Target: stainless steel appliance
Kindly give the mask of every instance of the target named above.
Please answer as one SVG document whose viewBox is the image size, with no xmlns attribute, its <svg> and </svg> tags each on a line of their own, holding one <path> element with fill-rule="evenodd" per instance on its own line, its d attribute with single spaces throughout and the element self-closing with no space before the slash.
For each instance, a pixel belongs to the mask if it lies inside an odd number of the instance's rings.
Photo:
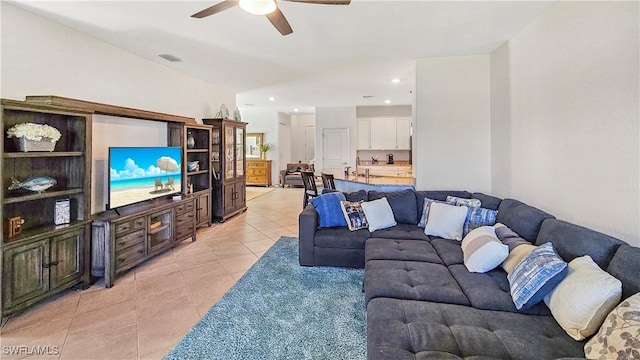
<svg viewBox="0 0 640 360">
<path fill-rule="evenodd" d="M 387 164 L 394 164 L 394 155 L 391 153 L 390 153 L 386 155 L 387 157 Z"/>
</svg>

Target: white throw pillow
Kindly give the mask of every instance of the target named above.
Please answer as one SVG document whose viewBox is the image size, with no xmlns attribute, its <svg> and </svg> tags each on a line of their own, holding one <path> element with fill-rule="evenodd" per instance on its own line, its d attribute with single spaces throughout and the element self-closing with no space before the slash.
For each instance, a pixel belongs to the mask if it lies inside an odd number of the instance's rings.
<svg viewBox="0 0 640 360">
<path fill-rule="evenodd" d="M 622 283 L 611 275 L 600 269 L 596 263 L 587 255 L 572 260 L 568 265 L 568 275 L 543 299 L 550 309 L 553 316 L 562 328 L 574 339 L 580 341 L 592 335 L 599 329 L 609 312 L 617 305 L 621 298 Z"/>
<path fill-rule="evenodd" d="M 391 227 L 397 225 L 393 212 L 385 196 L 384 198 L 362 203 L 362 209 L 369 225 L 369 230 L 370 232 Z"/>
<path fill-rule="evenodd" d="M 461 245 L 464 257 L 464 264 L 470 272 L 483 273 L 492 270 L 502 263 L 506 259 L 509 254 L 509 250 L 508 246 L 503 244 L 497 237 L 493 226 L 483 226 L 470 231 L 463 239 Z"/>
<path fill-rule="evenodd" d="M 430 206 L 430 213 L 425 227 L 424 234 L 429 235 L 437 236 L 448 239 L 462 240 L 463 227 L 468 211 L 468 207 L 464 206 L 459 206 L 437 203 L 433 202 Z"/>
</svg>

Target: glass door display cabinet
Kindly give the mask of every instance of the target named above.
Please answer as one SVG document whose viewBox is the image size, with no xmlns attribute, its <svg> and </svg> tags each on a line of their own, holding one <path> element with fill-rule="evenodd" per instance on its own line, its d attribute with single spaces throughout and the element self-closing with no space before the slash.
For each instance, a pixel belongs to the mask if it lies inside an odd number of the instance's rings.
<svg viewBox="0 0 640 360">
<path fill-rule="evenodd" d="M 211 145 L 211 162 L 213 190 L 212 201 L 212 216 L 221 222 L 230 217 L 246 210 L 246 180 L 245 173 L 246 163 L 244 145 L 245 147 L 246 127 L 247 123 L 226 119 L 212 119 L 203 119 L 203 123 L 212 126 Z"/>
</svg>

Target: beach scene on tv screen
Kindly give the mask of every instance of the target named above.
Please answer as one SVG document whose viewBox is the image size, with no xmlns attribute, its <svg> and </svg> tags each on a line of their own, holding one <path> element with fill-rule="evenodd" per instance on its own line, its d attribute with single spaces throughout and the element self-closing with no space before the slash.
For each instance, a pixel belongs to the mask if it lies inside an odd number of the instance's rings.
<svg viewBox="0 0 640 360">
<path fill-rule="evenodd" d="M 181 192 L 181 148 L 110 148 L 110 191 L 109 208 L 115 208 L 146 200 Z"/>
</svg>

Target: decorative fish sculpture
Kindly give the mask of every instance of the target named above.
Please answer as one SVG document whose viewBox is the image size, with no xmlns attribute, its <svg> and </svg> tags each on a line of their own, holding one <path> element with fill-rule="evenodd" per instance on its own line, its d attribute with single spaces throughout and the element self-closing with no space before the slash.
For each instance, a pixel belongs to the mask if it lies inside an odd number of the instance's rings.
<svg viewBox="0 0 640 360">
<path fill-rule="evenodd" d="M 38 177 L 32 177 L 23 182 L 19 181 L 13 177 L 11 177 L 11 184 L 8 188 L 8 190 L 13 190 L 21 188 L 34 192 L 41 193 L 47 189 L 57 184 L 57 182 L 55 179 L 45 176 Z"/>
</svg>

